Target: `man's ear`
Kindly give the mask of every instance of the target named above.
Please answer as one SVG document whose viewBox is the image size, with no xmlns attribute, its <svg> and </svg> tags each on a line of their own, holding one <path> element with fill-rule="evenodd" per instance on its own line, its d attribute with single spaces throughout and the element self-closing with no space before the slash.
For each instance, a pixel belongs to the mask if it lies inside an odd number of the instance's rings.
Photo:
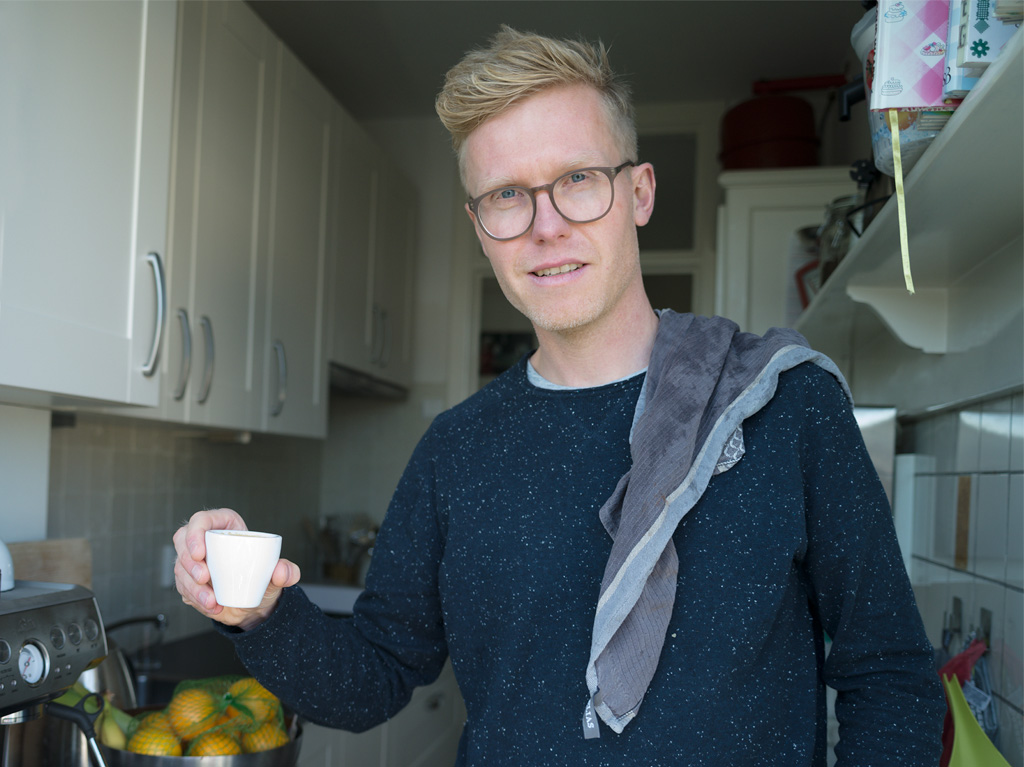
<svg viewBox="0 0 1024 767">
<path fill-rule="evenodd" d="M 649 163 L 644 163 L 632 169 L 631 177 L 633 185 L 634 205 L 634 221 L 637 226 L 644 226 L 649 220 L 654 210 L 655 190 L 656 184 L 653 166 Z"/>
</svg>

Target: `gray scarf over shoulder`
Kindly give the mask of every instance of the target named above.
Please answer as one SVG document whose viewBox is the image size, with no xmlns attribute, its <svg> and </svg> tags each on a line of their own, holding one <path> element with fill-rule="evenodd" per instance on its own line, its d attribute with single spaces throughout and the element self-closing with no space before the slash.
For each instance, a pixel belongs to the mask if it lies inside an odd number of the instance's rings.
<svg viewBox="0 0 1024 767">
<path fill-rule="evenodd" d="M 594 712 L 617 734 L 635 717 L 658 664 L 675 598 L 678 562 L 672 536 L 683 517 L 695 506 L 713 475 L 728 469 L 742 458 L 742 422 L 773 398 L 780 372 L 810 360 L 835 375 L 849 397 L 850 392 L 838 368 L 825 356 L 812 350 L 796 330 L 773 328 L 763 336 L 738 331 L 738 325 L 722 317 L 702 317 L 665 310 L 660 313 L 660 322 L 630 438 L 632 464 L 600 511 L 600 519 L 613 539 L 596 609 L 586 678 L 591 697 L 584 715 L 584 737 L 598 736 Z"/>
</svg>

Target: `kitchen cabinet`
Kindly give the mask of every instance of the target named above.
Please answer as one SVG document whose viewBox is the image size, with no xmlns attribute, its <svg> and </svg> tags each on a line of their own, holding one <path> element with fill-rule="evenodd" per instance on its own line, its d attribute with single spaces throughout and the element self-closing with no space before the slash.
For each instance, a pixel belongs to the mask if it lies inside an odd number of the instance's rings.
<svg viewBox="0 0 1024 767">
<path fill-rule="evenodd" d="M 0 3 L 0 255 L 0 398 L 7 402 L 51 407 L 87 401 L 155 406 L 160 398 L 160 376 L 156 374 L 163 325 L 166 319 L 164 258 L 166 254 L 176 3 L 136 0 L 114 3 L 83 0 L 78 2 Z"/>
<path fill-rule="evenodd" d="M 361 374 L 376 373 L 373 357 L 374 325 L 377 318 L 376 303 L 373 297 L 373 273 L 371 269 L 377 234 L 377 211 L 380 176 L 381 152 L 369 136 L 342 107 L 336 106 L 334 115 L 336 147 L 332 178 L 331 305 L 328 327 L 330 360 Z"/>
<path fill-rule="evenodd" d="M 449 661 L 445 666 L 437 680 L 432 684 L 415 690 L 408 705 L 386 724 L 387 732 L 385 736 L 386 749 L 380 767 L 448 767 L 454 763 L 465 715 L 462 702 L 451 666 Z"/>
<path fill-rule="evenodd" d="M 378 321 L 375 327 L 374 353 L 370 360 L 379 368 L 381 377 L 400 386 L 408 386 L 411 380 L 412 362 L 411 316 L 416 224 L 416 199 L 413 185 L 389 158 L 383 164 L 379 189 L 381 202 L 379 206 L 377 244 L 373 266 L 374 289 L 373 294 Z"/>
<path fill-rule="evenodd" d="M 1021 285 L 1024 280 L 1024 176 L 1024 148 L 1021 141 L 1021 116 L 1024 87 L 1024 36 L 1017 32 L 904 179 L 910 263 L 916 293 L 909 294 L 904 285 L 896 199 L 889 199 L 801 316 L 796 326 L 814 346 L 837 358 L 855 360 L 853 390 L 858 399 L 898 404 L 904 409 L 919 409 L 978 395 L 979 371 L 989 392 L 1021 384 Z"/>
<path fill-rule="evenodd" d="M 332 241 L 331 312 L 328 324 L 330 359 L 335 366 L 397 387 L 408 387 L 411 377 L 412 359 L 411 312 L 417 203 L 412 184 L 353 119 L 339 106 L 335 113 L 337 149 L 333 171 L 332 206 L 333 220 Z"/>
<path fill-rule="evenodd" d="M 834 198 L 855 193 L 856 187 L 847 168 L 808 168 L 736 171 L 721 173 L 719 183 L 725 191 L 725 198 L 719 212 L 718 261 L 716 272 L 716 313 L 734 320 L 746 331 L 762 334 L 770 327 L 787 325 L 787 294 L 795 280 L 794 265 L 790 263 L 791 238 L 798 229 L 821 224 L 825 216 L 825 207 Z"/>
<path fill-rule="evenodd" d="M 239 2 L 189 2 L 180 4 L 171 235 L 168 264 L 170 308 L 161 415 L 169 420 L 238 429 L 258 429 L 261 425 L 262 362 L 266 353 L 261 335 L 264 305 L 262 264 L 266 258 L 271 150 L 276 41 L 248 5 Z"/>
<path fill-rule="evenodd" d="M 450 663 L 433 684 L 415 690 L 409 704 L 392 719 L 364 733 L 350 733 L 307 723 L 303 725 L 303 742 L 297 767 L 449 767 L 454 763 L 465 717 L 465 712 Z"/>
<path fill-rule="evenodd" d="M 262 429 L 267 432 L 322 437 L 326 435 L 328 392 L 328 367 L 325 355 L 324 324 L 326 317 L 326 248 L 331 135 L 333 101 L 327 91 L 282 43 L 276 45 L 277 70 L 272 159 L 269 171 L 270 198 L 265 307 L 265 329 L 262 340 L 264 356 Z"/>
</svg>

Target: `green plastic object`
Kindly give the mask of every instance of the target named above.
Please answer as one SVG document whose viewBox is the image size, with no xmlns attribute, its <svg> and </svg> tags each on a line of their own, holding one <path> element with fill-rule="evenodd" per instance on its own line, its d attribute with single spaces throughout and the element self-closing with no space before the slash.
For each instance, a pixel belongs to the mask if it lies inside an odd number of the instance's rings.
<svg viewBox="0 0 1024 767">
<path fill-rule="evenodd" d="M 969 707 L 957 678 L 943 675 L 942 679 L 953 720 L 954 738 L 949 767 L 1010 767 L 1008 762 L 999 752 L 982 729 Z"/>
</svg>

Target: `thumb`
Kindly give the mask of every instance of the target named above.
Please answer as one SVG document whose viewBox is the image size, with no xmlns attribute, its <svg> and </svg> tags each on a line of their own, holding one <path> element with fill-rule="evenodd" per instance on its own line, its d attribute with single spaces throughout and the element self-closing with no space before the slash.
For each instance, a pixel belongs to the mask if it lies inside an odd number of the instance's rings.
<svg viewBox="0 0 1024 767">
<path fill-rule="evenodd" d="M 273 572 L 270 585 L 278 590 L 292 586 L 298 583 L 301 577 L 301 571 L 298 565 L 286 559 L 280 559 L 277 564 Z"/>
</svg>

